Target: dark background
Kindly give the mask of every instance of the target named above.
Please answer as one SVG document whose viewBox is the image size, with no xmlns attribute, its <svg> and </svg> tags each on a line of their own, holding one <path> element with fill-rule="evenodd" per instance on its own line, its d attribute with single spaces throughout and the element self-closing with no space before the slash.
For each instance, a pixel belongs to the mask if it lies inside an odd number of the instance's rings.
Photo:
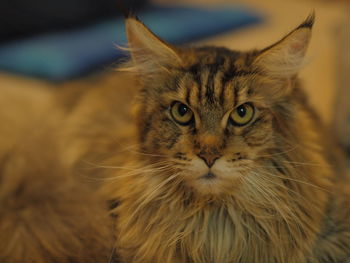
<svg viewBox="0 0 350 263">
<path fill-rule="evenodd" d="M 45 32 L 65 30 L 89 24 L 105 18 L 114 17 L 118 14 L 122 16 L 122 9 L 131 10 L 133 11 L 145 5 L 148 0 L 1 0 L 0 7 L 0 43 L 1 43 Z"/>
</svg>

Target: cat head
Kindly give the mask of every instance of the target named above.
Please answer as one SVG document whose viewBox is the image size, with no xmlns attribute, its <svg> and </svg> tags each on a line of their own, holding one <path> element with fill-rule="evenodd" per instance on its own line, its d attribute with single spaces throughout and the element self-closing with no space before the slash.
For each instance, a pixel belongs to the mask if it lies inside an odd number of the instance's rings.
<svg viewBox="0 0 350 263">
<path fill-rule="evenodd" d="M 303 59 L 310 40 L 314 15 L 310 15 L 305 21 L 276 43 L 264 49 L 245 52 L 240 52 L 218 47 L 175 47 L 162 40 L 153 33 L 138 19 L 130 17 L 126 19 L 126 30 L 132 58 L 130 70 L 138 74 L 141 87 L 138 94 L 135 113 L 137 122 L 140 150 L 144 153 L 141 157 L 152 163 L 167 163 L 171 165 L 183 183 L 198 193 L 208 195 L 230 194 L 242 179 L 253 173 L 262 166 L 272 166 L 278 164 L 278 153 L 287 151 L 295 139 L 292 131 L 295 127 L 290 123 L 294 121 L 293 106 L 294 88 L 297 84 L 297 73 L 303 65 Z"/>
</svg>

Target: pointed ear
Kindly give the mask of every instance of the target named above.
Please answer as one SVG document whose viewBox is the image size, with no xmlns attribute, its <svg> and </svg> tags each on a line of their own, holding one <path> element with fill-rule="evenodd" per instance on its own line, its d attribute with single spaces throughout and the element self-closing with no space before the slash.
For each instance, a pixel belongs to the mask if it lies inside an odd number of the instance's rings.
<svg viewBox="0 0 350 263">
<path fill-rule="evenodd" d="M 268 74 L 275 77 L 282 78 L 289 78 L 295 76 L 304 63 L 304 57 L 308 47 L 311 37 L 312 27 L 314 23 L 315 16 L 312 12 L 305 21 L 278 42 L 262 50 L 258 56 L 253 63 L 257 66 L 262 69 Z"/>
<path fill-rule="evenodd" d="M 181 64 L 181 60 L 176 50 L 168 44 L 159 38 L 153 33 L 141 22 L 135 18 L 127 18 L 125 24 L 126 22 L 126 31 L 128 42 L 129 47 L 132 57 L 133 65 L 140 74 L 151 74 L 156 73 L 163 70 L 167 70 L 171 67 L 178 66 Z"/>
</svg>

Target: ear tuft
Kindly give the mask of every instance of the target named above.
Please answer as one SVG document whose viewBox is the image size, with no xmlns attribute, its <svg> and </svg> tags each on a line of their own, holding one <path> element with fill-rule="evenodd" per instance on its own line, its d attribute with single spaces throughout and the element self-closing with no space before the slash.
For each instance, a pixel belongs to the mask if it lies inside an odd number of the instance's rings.
<svg viewBox="0 0 350 263">
<path fill-rule="evenodd" d="M 291 77 L 297 74 L 300 69 L 304 64 L 304 57 L 308 47 L 311 38 L 312 28 L 315 18 L 315 14 L 311 13 L 305 21 L 279 41 L 267 48 L 263 49 L 257 57 L 254 62 L 255 65 L 262 69 L 268 74 L 275 77 L 286 78 Z"/>
<path fill-rule="evenodd" d="M 147 75 L 159 72 L 160 71 L 169 69 L 170 67 L 179 66 L 181 62 L 180 57 L 175 49 L 164 41 L 159 38 L 152 32 L 139 20 L 135 17 L 130 17 L 125 20 L 126 28 L 126 32 L 128 40 L 128 44 L 134 66 L 137 71 L 142 74 Z"/>
<path fill-rule="evenodd" d="M 303 28 L 307 28 L 312 29 L 313 26 L 315 21 L 315 11 L 312 11 L 303 23 L 299 25 L 297 29 Z"/>
<path fill-rule="evenodd" d="M 123 12 L 124 17 L 125 21 L 128 19 L 133 19 L 140 22 L 141 23 L 142 23 L 139 18 L 136 14 L 136 13 L 129 9 L 125 9 Z"/>
<path fill-rule="evenodd" d="M 117 8 L 123 15 L 125 19 L 128 18 L 135 17 L 135 15 L 132 11 L 132 7 L 128 5 L 127 4 L 125 1 L 117 1 L 116 4 Z"/>
</svg>

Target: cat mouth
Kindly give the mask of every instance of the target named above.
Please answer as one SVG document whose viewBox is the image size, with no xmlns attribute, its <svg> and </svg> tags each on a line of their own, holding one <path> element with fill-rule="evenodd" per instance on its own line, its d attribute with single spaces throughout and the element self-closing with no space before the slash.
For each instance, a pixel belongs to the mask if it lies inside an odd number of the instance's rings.
<svg viewBox="0 0 350 263">
<path fill-rule="evenodd" d="M 212 180 L 217 178 L 217 177 L 213 172 L 209 172 L 207 173 L 206 173 L 199 178 L 199 179 L 206 180 Z"/>
</svg>

